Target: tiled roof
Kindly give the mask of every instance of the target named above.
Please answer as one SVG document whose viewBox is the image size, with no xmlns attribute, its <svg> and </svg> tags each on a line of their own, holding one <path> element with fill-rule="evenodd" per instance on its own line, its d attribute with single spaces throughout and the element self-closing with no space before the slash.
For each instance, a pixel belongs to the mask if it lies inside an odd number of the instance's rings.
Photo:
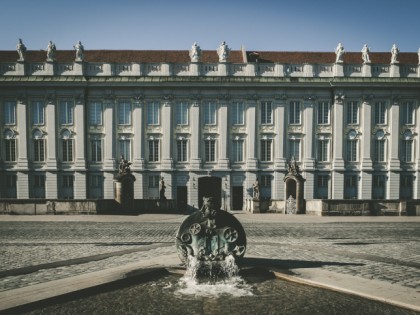
<svg viewBox="0 0 420 315">
<path fill-rule="evenodd" d="M 85 53 L 85 62 L 92 62 L 129 63 L 133 62 L 154 63 L 166 62 L 171 63 L 190 63 L 189 52 L 185 50 L 180 51 L 166 50 L 87 50 Z M 286 63 L 291 64 L 314 63 L 335 63 L 335 52 L 285 52 L 261 51 L 256 52 L 260 63 Z M 381 64 L 389 64 L 391 59 L 391 52 L 371 52 L 369 55 L 372 63 Z M 26 62 L 44 62 L 46 59 L 46 52 L 42 50 L 37 51 L 27 51 L 26 58 Z M 59 62 L 73 62 L 75 58 L 75 51 L 71 50 L 58 50 L 56 54 L 56 60 Z M 401 64 L 418 64 L 418 57 L 417 53 L 403 53 L 399 54 L 398 59 Z M 346 52 L 344 56 L 344 63 L 349 64 L 362 64 L 361 52 Z M 204 50 L 202 53 L 201 62 L 208 63 L 218 63 L 218 57 L 216 51 Z M 17 51 L 0 51 L 0 62 L 16 62 L 18 58 Z M 242 51 L 236 50 L 231 52 L 230 56 L 228 61 L 234 63 L 243 63 Z M 248 51 L 247 54 L 249 62 L 255 61 L 256 56 L 255 52 Z"/>
</svg>

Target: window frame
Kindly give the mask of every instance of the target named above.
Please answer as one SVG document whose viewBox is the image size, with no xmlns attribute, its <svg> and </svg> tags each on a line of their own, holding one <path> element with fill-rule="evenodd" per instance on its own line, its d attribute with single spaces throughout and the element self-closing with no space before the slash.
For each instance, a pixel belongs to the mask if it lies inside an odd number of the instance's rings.
<svg viewBox="0 0 420 315">
<path fill-rule="evenodd" d="M 188 162 L 188 140 L 186 139 L 178 139 L 176 140 L 177 154 L 177 162 Z"/>
<path fill-rule="evenodd" d="M 260 109 L 261 117 L 260 121 L 262 125 L 272 125 L 273 123 L 273 106 L 272 101 L 261 101 L 260 104 Z"/>
<path fill-rule="evenodd" d="M 160 103 L 157 101 L 149 101 L 147 104 L 147 125 L 152 126 L 159 126 L 160 124 Z"/>
<path fill-rule="evenodd" d="M 89 106 L 89 124 L 92 126 L 102 126 L 103 124 L 103 106 L 102 102 L 96 101 L 97 102 L 93 101 L 95 102 L 91 102 Z"/>
<path fill-rule="evenodd" d="M 37 100 L 35 100 L 31 102 L 32 108 L 32 125 L 36 126 L 40 126 L 45 124 L 45 105 L 43 101 Z"/>
<path fill-rule="evenodd" d="M 272 149 L 273 143 L 273 139 L 269 138 L 265 139 L 260 139 L 260 158 L 261 162 L 272 162 L 273 156 L 272 158 L 273 151 L 273 147 Z"/>
<path fill-rule="evenodd" d="M 4 117 L 3 122 L 4 120 L 4 125 L 16 125 L 16 117 L 17 105 L 15 101 L 5 101 L 3 104 L 3 111 Z"/>
<path fill-rule="evenodd" d="M 45 162 L 45 156 L 46 158 L 45 149 L 45 139 L 41 138 L 42 139 L 33 139 L 33 152 L 34 162 L 38 162 L 40 163 Z"/>
<path fill-rule="evenodd" d="M 327 101 L 320 101 L 318 102 L 317 113 L 317 124 L 320 125 L 329 125 L 330 123 L 330 103 Z"/>
<path fill-rule="evenodd" d="M 204 125 L 208 125 L 213 126 L 217 125 L 217 106 L 216 102 L 208 101 L 203 104 L 203 119 Z"/>
<path fill-rule="evenodd" d="M 74 143 L 73 139 L 62 139 L 61 143 L 62 147 L 62 162 L 69 163 L 73 162 L 74 160 Z"/>
<path fill-rule="evenodd" d="M 121 100 L 118 104 L 118 125 L 125 126 L 129 126 L 131 125 L 132 117 L 131 118 L 132 112 L 132 106 L 131 102 L 125 100 Z"/>
<path fill-rule="evenodd" d="M 357 162 L 358 160 L 358 139 L 347 139 L 346 142 L 346 161 L 349 162 Z"/>
<path fill-rule="evenodd" d="M 69 100 L 61 100 L 60 103 L 60 124 L 63 125 L 73 125 L 74 123 L 74 102 Z"/>
<path fill-rule="evenodd" d="M 17 150 L 16 139 L 14 138 L 10 138 L 12 139 L 4 139 L 5 145 L 5 162 L 16 162 L 17 160 L 17 153 L 16 148 Z"/>
<path fill-rule="evenodd" d="M 329 139 L 318 139 L 317 148 L 318 146 L 317 155 L 317 160 L 320 162 L 329 162 Z"/>
<path fill-rule="evenodd" d="M 402 124 L 405 125 L 414 125 L 415 123 L 415 105 L 414 101 L 404 101 L 401 108 L 401 114 Z M 411 119 L 408 118 L 411 116 Z"/>
<path fill-rule="evenodd" d="M 238 102 L 233 102 L 231 108 L 231 119 L 232 125 L 239 125 L 243 126 L 245 123 L 245 106 L 243 102 L 237 101 Z"/>
<path fill-rule="evenodd" d="M 299 101 L 290 101 L 289 104 L 289 124 L 292 125 L 300 125 L 302 120 L 301 119 L 301 102 Z"/>
<path fill-rule="evenodd" d="M 149 139 L 148 142 L 148 161 L 151 162 L 159 162 L 160 160 L 160 140 L 158 139 Z"/>
<path fill-rule="evenodd" d="M 387 105 L 386 101 L 376 101 L 374 107 L 374 121 L 375 125 L 386 125 L 387 123 Z"/>
<path fill-rule="evenodd" d="M 244 139 L 234 139 L 232 142 L 232 158 L 233 162 L 238 163 L 244 162 Z"/>
<path fill-rule="evenodd" d="M 181 101 L 176 103 L 175 117 L 176 125 L 181 126 L 185 126 L 189 125 L 189 103 L 185 101 Z"/>
<path fill-rule="evenodd" d="M 204 157 L 205 162 L 209 163 L 216 162 L 216 140 L 214 139 L 205 139 L 204 142 Z"/>
<path fill-rule="evenodd" d="M 359 102 L 355 101 L 350 101 L 346 102 L 346 123 L 349 125 L 355 125 L 359 124 Z M 355 117 L 355 122 L 354 120 Z"/>
</svg>

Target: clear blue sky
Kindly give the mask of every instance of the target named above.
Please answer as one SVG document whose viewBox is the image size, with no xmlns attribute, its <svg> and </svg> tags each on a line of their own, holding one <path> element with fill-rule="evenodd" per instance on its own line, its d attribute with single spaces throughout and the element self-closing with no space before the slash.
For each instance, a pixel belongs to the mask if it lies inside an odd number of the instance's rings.
<svg viewBox="0 0 420 315">
<path fill-rule="evenodd" d="M 247 0 L 243 1 L 231 0 L 146 0 L 0 0 L 2 11 L 0 22 L 0 50 L 14 50 L 18 39 L 22 38 L 28 49 L 46 49 L 49 40 L 53 41 L 58 49 L 69 50 L 79 39 L 89 49 L 188 50 L 194 41 L 198 42 L 202 49 L 216 49 L 224 39 L 232 49 L 238 49 L 243 45 L 249 50 L 261 51 L 266 50 L 289 51 L 333 51 L 338 42 L 342 42 L 346 51 L 360 51 L 365 42 L 373 51 L 388 51 L 395 42 L 402 52 L 417 52 L 420 46 L 420 0 L 350 0 L 346 1 L 318 0 Z"/>
</svg>

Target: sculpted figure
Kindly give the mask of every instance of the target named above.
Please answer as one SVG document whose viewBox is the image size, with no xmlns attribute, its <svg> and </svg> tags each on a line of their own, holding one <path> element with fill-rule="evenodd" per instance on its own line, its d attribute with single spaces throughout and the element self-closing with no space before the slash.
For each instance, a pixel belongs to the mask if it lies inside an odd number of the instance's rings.
<svg viewBox="0 0 420 315">
<path fill-rule="evenodd" d="M 119 167 L 119 174 L 123 174 L 130 173 L 131 169 L 130 168 L 131 162 L 128 162 L 124 157 L 124 155 L 121 155 Z"/>
<path fill-rule="evenodd" d="M 370 59 L 369 54 L 370 50 L 368 46 L 365 44 L 362 49 L 361 51 L 362 53 L 362 58 L 364 63 L 370 63 Z"/>
<path fill-rule="evenodd" d="M 19 57 L 18 61 L 24 61 L 25 59 L 26 50 L 27 50 L 25 45 L 23 44 L 22 39 L 19 39 L 17 44 L 16 49 L 19 55 Z"/>
<path fill-rule="evenodd" d="M 398 59 L 399 50 L 397 46 L 395 45 L 397 44 L 393 44 L 392 48 L 391 49 L 391 64 L 398 63 L 397 57 Z"/>
<path fill-rule="evenodd" d="M 160 199 L 166 199 L 165 194 L 166 185 L 165 184 L 164 179 L 162 176 L 159 184 L 159 189 Z"/>
<path fill-rule="evenodd" d="M 291 159 L 288 164 L 288 172 L 294 175 L 298 175 L 300 170 L 299 171 L 299 166 L 297 164 L 294 156 L 292 156 Z"/>
<path fill-rule="evenodd" d="M 76 57 L 75 61 L 83 61 L 84 57 L 84 47 L 81 42 L 79 40 L 77 44 L 73 46 L 76 52 Z"/>
<path fill-rule="evenodd" d="M 201 49 L 199 45 L 195 42 L 194 42 L 189 53 L 190 59 L 191 57 L 191 62 L 199 62 L 201 55 Z"/>
<path fill-rule="evenodd" d="M 53 61 L 55 60 L 56 48 L 55 44 L 51 41 L 49 41 L 49 43 L 47 47 L 47 61 Z"/>
<path fill-rule="evenodd" d="M 260 197 L 260 185 L 258 179 L 257 179 L 253 185 L 253 198 L 258 200 Z"/>
<path fill-rule="evenodd" d="M 336 48 L 335 50 L 336 58 L 336 63 L 342 63 L 343 61 L 343 57 L 345 52 L 344 50 L 344 46 L 343 48 L 342 43 L 339 43 Z"/>
<path fill-rule="evenodd" d="M 219 58 L 219 62 L 227 62 L 228 56 L 229 58 L 230 49 L 227 44 L 226 44 L 224 40 L 220 45 L 217 51 Z"/>
</svg>

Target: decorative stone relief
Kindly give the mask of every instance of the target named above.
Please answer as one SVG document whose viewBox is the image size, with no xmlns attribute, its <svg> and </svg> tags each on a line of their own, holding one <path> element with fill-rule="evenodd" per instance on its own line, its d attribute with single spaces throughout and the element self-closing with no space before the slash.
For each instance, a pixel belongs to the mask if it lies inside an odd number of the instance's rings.
<svg viewBox="0 0 420 315">
<path fill-rule="evenodd" d="M 55 44 L 51 41 L 49 41 L 49 43 L 46 49 L 47 51 L 47 62 L 54 62 L 56 57 L 56 48 Z"/>
<path fill-rule="evenodd" d="M 230 49 L 227 44 L 223 41 L 218 48 L 217 51 L 219 58 L 219 62 L 227 62 L 230 53 Z"/>
<path fill-rule="evenodd" d="M 336 63 L 343 63 L 343 59 L 345 51 L 344 52 L 344 48 L 342 44 L 343 43 L 338 43 L 338 44 L 335 50 L 336 58 Z"/>
<path fill-rule="evenodd" d="M 291 133 L 302 133 L 302 126 L 290 126 L 288 127 L 288 131 L 289 135 Z"/>
<path fill-rule="evenodd" d="M 331 127 L 332 126 L 326 125 L 318 125 L 316 128 L 316 133 L 321 134 L 331 133 L 332 132 Z"/>
<path fill-rule="evenodd" d="M 391 64 L 394 64 L 399 63 L 398 58 L 399 52 L 399 48 L 395 45 L 397 44 L 393 44 L 392 48 L 391 49 Z"/>
<path fill-rule="evenodd" d="M 334 97 L 335 101 L 335 103 L 339 104 L 343 104 L 344 98 L 345 100 L 345 95 L 341 93 L 337 93 Z"/>
</svg>

